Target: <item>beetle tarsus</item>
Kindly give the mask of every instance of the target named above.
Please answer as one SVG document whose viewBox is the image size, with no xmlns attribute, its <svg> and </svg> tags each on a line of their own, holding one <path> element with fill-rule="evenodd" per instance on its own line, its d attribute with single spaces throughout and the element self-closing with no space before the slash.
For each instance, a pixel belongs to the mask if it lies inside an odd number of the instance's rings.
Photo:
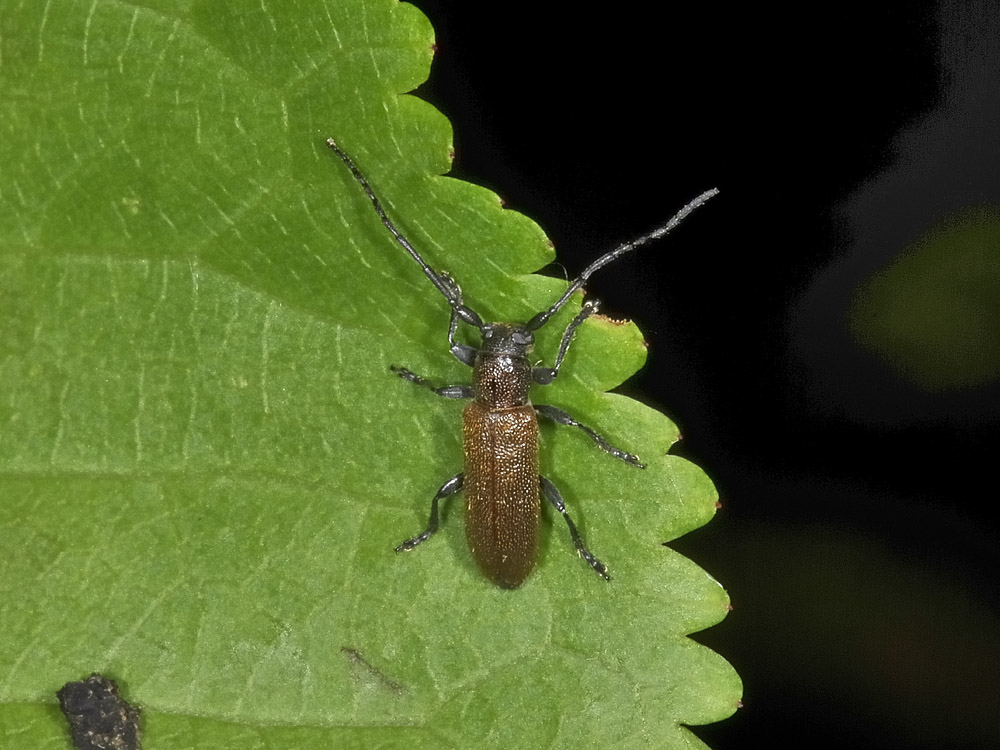
<svg viewBox="0 0 1000 750">
<path fill-rule="evenodd" d="M 584 559 L 591 566 L 595 572 L 607 581 L 611 581 L 607 566 L 595 557 L 584 548 L 578 548 L 578 555 Z"/>
</svg>

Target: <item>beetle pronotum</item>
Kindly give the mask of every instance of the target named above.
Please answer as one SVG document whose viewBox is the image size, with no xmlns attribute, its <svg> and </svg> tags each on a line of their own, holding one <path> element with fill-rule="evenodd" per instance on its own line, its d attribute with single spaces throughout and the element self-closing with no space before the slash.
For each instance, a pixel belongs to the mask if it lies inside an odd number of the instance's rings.
<svg viewBox="0 0 1000 750">
<path fill-rule="evenodd" d="M 715 189 L 704 192 L 682 208 L 668 222 L 648 234 L 618 246 L 589 265 L 554 304 L 525 323 L 487 323 L 464 303 L 460 286 L 446 273 L 434 271 L 393 224 L 367 180 L 348 155 L 330 138 L 326 144 L 343 161 L 370 200 L 383 225 L 418 264 L 452 308 L 448 334 L 451 353 L 462 363 L 473 368 L 473 384 L 436 386 L 410 370 L 393 365 L 390 369 L 402 378 L 449 399 L 472 399 L 463 413 L 464 470 L 447 480 L 433 497 L 428 527 L 420 534 L 400 544 L 395 551 L 410 551 L 436 533 L 439 523 L 439 501 L 463 490 L 467 496 L 466 529 L 470 552 L 485 575 L 496 584 L 507 589 L 521 586 L 536 563 L 541 496 L 545 497 L 564 518 L 577 551 L 601 577 L 610 580 L 607 567 L 586 548 L 557 488 L 538 471 L 538 416 L 582 430 L 604 451 L 630 465 L 645 468 L 636 456 L 616 448 L 597 433 L 554 406 L 530 404 L 529 390 L 532 383 L 546 385 L 555 380 L 577 328 L 600 308 L 597 300 L 587 300 L 563 333 L 553 368 L 533 366 L 528 357 L 534 342 L 534 332 L 541 328 L 597 270 L 636 248 L 663 237 L 693 211 L 719 192 Z M 455 341 L 455 336 L 460 322 L 477 328 L 482 338 L 479 348 Z"/>
</svg>

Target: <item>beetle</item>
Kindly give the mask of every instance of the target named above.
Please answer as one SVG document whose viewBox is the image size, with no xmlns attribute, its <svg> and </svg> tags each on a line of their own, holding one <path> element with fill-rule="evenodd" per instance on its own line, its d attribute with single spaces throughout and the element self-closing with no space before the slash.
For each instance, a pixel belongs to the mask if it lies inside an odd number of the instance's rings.
<svg viewBox="0 0 1000 750">
<path fill-rule="evenodd" d="M 347 167 L 372 204 L 383 225 L 418 264 L 451 308 L 448 338 L 452 355 L 473 370 L 473 384 L 437 386 L 406 368 L 394 365 L 390 368 L 397 376 L 449 399 L 472 399 L 463 412 L 464 469 L 447 480 L 432 498 L 429 523 L 423 532 L 396 547 L 396 552 L 412 550 L 438 531 L 440 501 L 462 490 L 466 496 L 466 534 L 471 554 L 486 577 L 502 588 L 519 588 L 536 564 L 541 496 L 563 516 L 576 550 L 597 574 L 609 581 L 608 567 L 588 550 L 555 485 L 539 473 L 538 442 L 538 416 L 542 416 L 558 424 L 575 427 L 587 434 L 603 451 L 634 467 L 645 468 L 637 456 L 614 447 L 601 435 L 554 406 L 532 404 L 528 395 L 532 384 L 547 385 L 556 378 L 577 328 L 600 308 L 597 300 L 587 300 L 563 333 L 553 367 L 533 365 L 528 357 L 534 345 L 534 333 L 559 311 L 593 273 L 628 252 L 666 235 L 693 211 L 719 192 L 715 189 L 708 190 L 692 200 L 663 225 L 649 233 L 613 249 L 589 265 L 554 304 L 525 323 L 486 322 L 464 302 L 461 289 L 449 274 L 433 270 L 390 219 L 368 181 L 349 155 L 330 137 L 326 144 Z M 478 329 L 482 340 L 478 348 L 457 341 L 455 337 L 460 322 Z"/>
</svg>

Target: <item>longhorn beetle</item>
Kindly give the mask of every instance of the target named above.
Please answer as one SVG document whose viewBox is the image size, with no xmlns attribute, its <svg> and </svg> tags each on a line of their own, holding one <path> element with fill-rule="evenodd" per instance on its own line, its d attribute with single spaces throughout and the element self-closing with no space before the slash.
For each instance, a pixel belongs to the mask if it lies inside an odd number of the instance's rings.
<svg viewBox="0 0 1000 750">
<path fill-rule="evenodd" d="M 630 465 L 645 469 L 638 457 L 614 447 L 599 434 L 554 406 L 530 404 L 529 390 L 532 383 L 546 385 L 555 380 L 577 328 L 600 308 L 597 300 L 588 300 L 564 330 L 553 368 L 532 365 L 528 357 L 534 342 L 534 333 L 545 324 L 596 271 L 634 249 L 666 235 L 689 214 L 719 192 L 715 189 L 706 191 L 684 206 L 665 224 L 651 232 L 615 248 L 589 265 L 552 306 L 523 323 L 486 322 L 463 301 L 461 289 L 450 275 L 431 268 L 387 216 L 383 206 L 354 161 L 330 137 L 326 144 L 343 161 L 371 202 L 383 225 L 412 257 L 452 308 L 448 334 L 451 353 L 462 363 L 473 368 L 473 384 L 437 386 L 407 369 L 393 365 L 390 369 L 400 377 L 448 399 L 472 399 L 463 412 L 464 470 L 447 480 L 433 497 L 429 522 L 425 531 L 395 547 L 397 552 L 412 550 L 439 530 L 439 501 L 464 489 L 467 500 L 466 526 L 469 549 L 484 574 L 501 588 L 519 588 L 536 563 L 541 495 L 565 518 L 575 548 L 597 574 L 610 581 L 607 567 L 586 548 L 557 488 L 539 472 L 537 415 L 582 430 L 604 451 Z M 482 334 L 479 348 L 454 340 L 460 322 L 476 328 Z"/>
</svg>

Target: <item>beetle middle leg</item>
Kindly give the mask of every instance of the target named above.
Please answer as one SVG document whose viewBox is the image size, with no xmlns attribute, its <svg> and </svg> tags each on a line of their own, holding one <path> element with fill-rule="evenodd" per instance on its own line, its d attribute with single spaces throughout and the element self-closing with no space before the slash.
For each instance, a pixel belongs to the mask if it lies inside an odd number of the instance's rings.
<svg viewBox="0 0 1000 750">
<path fill-rule="evenodd" d="M 436 394 L 445 398 L 455 399 L 474 398 L 474 387 L 470 385 L 450 385 L 439 387 L 436 386 L 425 378 L 414 373 L 408 369 L 394 365 L 390 366 L 391 371 L 400 377 L 419 386 L 427 388 Z"/>
<path fill-rule="evenodd" d="M 641 468 L 646 468 L 636 455 L 625 452 L 610 444 L 605 438 L 595 431 L 572 418 L 567 412 L 550 405 L 534 405 L 535 412 L 559 424 L 576 427 L 589 435 L 600 448 L 611 455 L 631 465 Z"/>
<path fill-rule="evenodd" d="M 544 477 L 539 476 L 541 492 L 554 508 L 562 515 L 568 526 L 572 540 L 579 554 L 594 570 L 606 580 L 611 580 L 607 567 L 586 548 L 576 526 L 566 511 L 564 500 L 558 490 L 551 481 Z"/>
<path fill-rule="evenodd" d="M 425 541 L 437 531 L 439 526 L 439 500 L 446 498 L 460 491 L 464 483 L 464 473 L 459 473 L 448 480 L 438 491 L 432 500 L 430 517 L 427 528 L 420 534 L 404 542 L 395 548 L 395 551 L 409 551 Z"/>
</svg>

